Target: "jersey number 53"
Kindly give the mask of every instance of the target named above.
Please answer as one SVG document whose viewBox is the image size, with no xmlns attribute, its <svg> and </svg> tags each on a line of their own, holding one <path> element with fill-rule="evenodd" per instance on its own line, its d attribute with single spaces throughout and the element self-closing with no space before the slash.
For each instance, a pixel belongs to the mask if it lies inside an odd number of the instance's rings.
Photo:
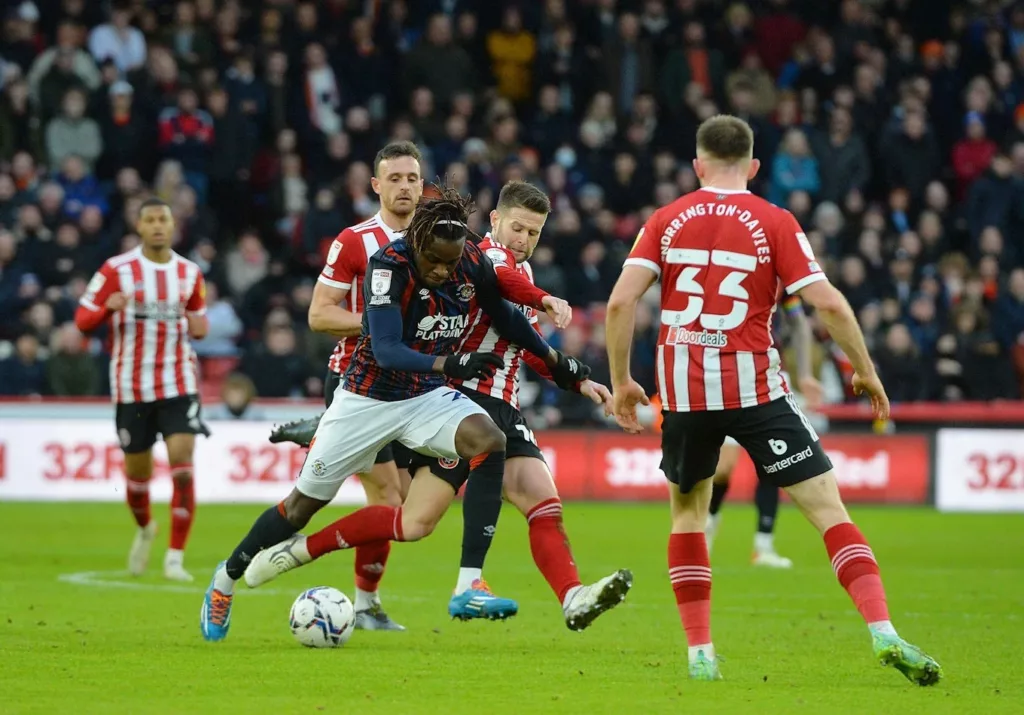
<svg viewBox="0 0 1024 715">
<path fill-rule="evenodd" d="M 729 251 L 673 248 L 668 250 L 664 262 L 683 266 L 675 282 L 675 290 L 689 295 L 686 306 L 681 310 L 666 310 L 662 312 L 662 322 L 669 326 L 685 327 L 699 319 L 701 327 L 706 330 L 727 331 L 740 326 L 747 317 L 749 306 L 749 293 L 742 284 L 747 277 L 754 272 L 757 266 L 756 256 Z M 704 312 L 706 289 L 696 279 L 703 269 L 712 265 L 731 269 L 716 287 L 718 295 L 734 298 L 730 311 L 724 314 Z"/>
</svg>

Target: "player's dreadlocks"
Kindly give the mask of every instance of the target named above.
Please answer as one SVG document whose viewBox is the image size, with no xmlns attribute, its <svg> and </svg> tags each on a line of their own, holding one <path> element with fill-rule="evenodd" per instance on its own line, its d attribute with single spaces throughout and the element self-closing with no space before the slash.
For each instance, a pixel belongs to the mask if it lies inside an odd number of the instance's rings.
<svg viewBox="0 0 1024 715">
<path fill-rule="evenodd" d="M 441 185 L 434 182 L 427 191 L 438 196 L 420 203 L 406 232 L 406 240 L 413 251 L 418 253 L 427 247 L 432 236 L 443 240 L 456 241 L 473 236 L 467 225 L 468 218 L 475 210 L 475 206 L 471 198 L 462 196 L 456 189 L 446 184 Z"/>
</svg>

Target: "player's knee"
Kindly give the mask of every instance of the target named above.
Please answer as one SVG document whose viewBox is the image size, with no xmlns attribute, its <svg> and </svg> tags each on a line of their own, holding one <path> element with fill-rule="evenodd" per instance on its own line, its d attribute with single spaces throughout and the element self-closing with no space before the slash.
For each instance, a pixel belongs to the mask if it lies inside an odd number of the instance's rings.
<svg viewBox="0 0 1024 715">
<path fill-rule="evenodd" d="M 297 529 L 303 529 L 325 503 L 307 496 L 294 489 L 282 503 L 284 518 Z"/>
<path fill-rule="evenodd" d="M 439 520 L 425 514 L 407 513 L 403 509 L 402 520 L 402 540 L 408 542 L 420 540 L 430 535 L 434 530 Z"/>
</svg>

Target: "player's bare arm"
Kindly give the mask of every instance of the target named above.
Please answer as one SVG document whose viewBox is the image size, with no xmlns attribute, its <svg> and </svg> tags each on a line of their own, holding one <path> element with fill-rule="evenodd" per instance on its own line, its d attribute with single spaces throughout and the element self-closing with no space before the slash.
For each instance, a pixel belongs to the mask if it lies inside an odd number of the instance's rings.
<svg viewBox="0 0 1024 715">
<path fill-rule="evenodd" d="M 870 397 L 873 411 L 876 417 L 881 420 L 889 419 L 889 401 L 872 361 L 861 330 L 851 307 L 840 291 L 827 281 L 818 281 L 799 290 L 800 297 L 815 309 L 829 333 L 850 359 L 855 371 L 853 386 L 857 394 L 867 393 Z"/>
<path fill-rule="evenodd" d="M 340 306 L 348 295 L 349 289 L 330 286 L 319 281 L 315 284 L 308 314 L 308 323 L 311 330 L 340 337 L 355 337 L 360 334 L 362 323 L 362 314 L 353 312 Z"/>
<path fill-rule="evenodd" d="M 607 306 L 606 321 L 606 338 L 613 393 L 613 410 L 617 423 L 628 432 L 639 433 L 642 429 L 637 417 L 636 410 L 638 404 L 649 405 L 649 400 L 642 387 L 632 379 L 630 372 L 630 357 L 635 326 L 635 311 L 640 299 L 656 280 L 658 276 L 649 268 L 633 265 L 626 265 L 614 287 Z"/>
<path fill-rule="evenodd" d="M 796 305 L 792 310 L 784 310 L 793 332 L 795 359 L 797 370 L 797 383 L 801 393 L 807 402 L 807 406 L 812 409 L 820 405 L 823 397 L 823 388 L 813 374 L 812 359 L 813 344 L 814 340 L 810 320 L 800 305 Z"/>
</svg>

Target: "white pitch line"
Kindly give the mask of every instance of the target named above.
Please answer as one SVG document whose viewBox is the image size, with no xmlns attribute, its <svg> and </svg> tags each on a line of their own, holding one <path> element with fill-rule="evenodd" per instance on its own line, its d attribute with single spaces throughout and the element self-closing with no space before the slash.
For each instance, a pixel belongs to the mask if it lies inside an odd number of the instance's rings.
<svg viewBox="0 0 1024 715">
<path fill-rule="evenodd" d="M 109 578 L 132 578 L 127 571 L 90 571 L 57 575 L 57 581 L 81 586 L 189 594 L 204 594 L 206 589 L 195 586 L 128 581 L 105 580 Z M 813 606 L 801 609 L 793 608 L 764 608 L 758 607 L 713 605 L 713 612 L 736 614 L 758 614 L 807 616 L 812 613 L 841 617 L 854 615 L 852 605 L 849 611 L 843 610 L 820 609 Z M 1011 621 L 1021 620 L 1021 616 L 1013 613 L 973 613 L 958 611 L 931 612 L 897 611 L 893 614 L 900 618 L 933 618 L 938 616 L 968 620 L 982 620 L 994 618 Z M 242 588 L 235 592 L 262 596 L 295 595 L 306 589 L 254 589 Z M 386 600 L 407 603 L 429 604 L 438 602 L 437 598 L 388 593 Z M 832 598 L 823 594 L 762 594 L 763 597 L 806 601 Z M 522 606 L 540 610 L 553 607 L 551 600 L 531 600 L 519 601 Z M 627 602 L 627 608 L 655 611 L 666 610 L 667 605 Z"/>
</svg>

